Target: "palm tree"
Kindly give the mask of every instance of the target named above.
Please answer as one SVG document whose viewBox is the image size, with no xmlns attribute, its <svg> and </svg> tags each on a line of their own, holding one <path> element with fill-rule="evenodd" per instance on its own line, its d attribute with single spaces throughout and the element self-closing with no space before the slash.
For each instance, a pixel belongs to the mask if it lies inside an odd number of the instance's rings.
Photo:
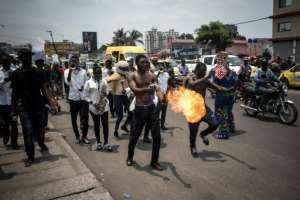
<svg viewBox="0 0 300 200">
<path fill-rule="evenodd" d="M 124 28 L 121 28 L 114 32 L 113 41 L 113 45 L 118 46 L 126 45 L 127 41 L 127 32 L 124 31 Z"/>
<path fill-rule="evenodd" d="M 144 44 L 141 38 L 143 37 L 143 34 L 137 30 L 131 30 L 133 31 L 128 31 L 128 35 L 129 34 L 127 38 L 127 44 L 132 46 L 136 46 L 136 43 Z"/>
</svg>

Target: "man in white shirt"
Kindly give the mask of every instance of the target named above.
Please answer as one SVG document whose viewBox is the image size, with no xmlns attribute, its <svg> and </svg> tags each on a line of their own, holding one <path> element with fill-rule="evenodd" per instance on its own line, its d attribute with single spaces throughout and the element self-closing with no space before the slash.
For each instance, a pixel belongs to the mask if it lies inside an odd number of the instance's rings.
<svg viewBox="0 0 300 200">
<path fill-rule="evenodd" d="M 2 60 L 2 68 L 0 68 L 0 129 L 1 133 L 3 136 L 3 141 L 4 145 L 7 145 L 10 137 L 11 137 L 11 147 L 14 149 L 18 149 L 17 139 L 18 137 L 17 121 L 12 119 L 11 114 L 12 109 L 11 104 L 12 93 L 11 82 L 11 78 L 13 71 L 11 68 L 11 61 L 10 57 L 7 56 L 9 55 L 5 55 Z"/>
<path fill-rule="evenodd" d="M 88 79 L 86 70 L 80 68 L 79 64 L 79 60 L 78 56 L 72 56 L 70 59 L 70 69 L 66 70 L 64 75 L 65 77 L 65 83 L 70 86 L 69 91 L 69 98 L 71 117 L 72 125 L 76 138 L 76 143 L 80 143 L 81 142 L 85 144 L 90 144 L 90 142 L 87 138 L 88 130 L 89 103 L 85 100 L 83 93 L 84 86 L 86 82 Z M 77 117 L 79 113 L 80 119 L 80 126 L 82 134 L 80 139 L 80 135 L 78 130 L 77 121 Z"/>
</svg>

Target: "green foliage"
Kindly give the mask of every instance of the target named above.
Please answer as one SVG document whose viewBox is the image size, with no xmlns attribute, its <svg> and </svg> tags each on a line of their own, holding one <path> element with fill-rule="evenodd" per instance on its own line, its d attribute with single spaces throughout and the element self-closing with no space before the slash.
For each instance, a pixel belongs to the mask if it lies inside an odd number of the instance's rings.
<svg viewBox="0 0 300 200">
<path fill-rule="evenodd" d="M 213 21 L 215 22 L 211 22 L 207 25 L 202 25 L 200 28 L 195 30 L 196 35 L 196 39 L 195 37 L 196 42 L 200 42 L 207 45 L 212 48 L 215 48 L 218 53 L 218 51 L 222 51 L 224 50 L 232 44 L 232 40 L 230 36 L 230 30 L 222 23 L 218 21 Z"/>
<path fill-rule="evenodd" d="M 114 32 L 113 41 L 112 45 L 115 46 L 123 46 L 127 45 L 132 46 L 136 46 L 136 43 L 140 43 L 143 44 L 142 37 L 143 36 L 142 33 L 137 30 L 127 31 L 126 31 L 122 28 Z"/>
</svg>

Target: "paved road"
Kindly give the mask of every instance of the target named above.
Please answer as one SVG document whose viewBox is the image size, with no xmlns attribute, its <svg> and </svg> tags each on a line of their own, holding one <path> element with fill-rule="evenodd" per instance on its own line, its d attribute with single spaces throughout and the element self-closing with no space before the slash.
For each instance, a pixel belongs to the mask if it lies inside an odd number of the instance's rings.
<svg viewBox="0 0 300 200">
<path fill-rule="evenodd" d="M 152 171 L 149 165 L 151 153 L 151 145 L 140 142 L 136 149 L 135 159 L 138 164 L 134 167 L 127 167 L 125 161 L 127 154 L 128 136 L 124 135 L 121 140 L 117 140 L 110 136 L 110 143 L 120 145 L 115 153 L 98 152 L 87 146 L 81 146 L 74 144 L 74 137 L 71 128 L 69 112 L 64 112 L 57 116 L 51 118 L 57 129 L 64 133 L 68 142 L 83 161 L 99 179 L 103 181 L 105 186 L 115 199 L 123 199 L 124 193 L 129 193 L 134 200 L 155 200 L 159 199 L 178 200 L 186 199 L 201 200 L 212 200 L 219 199 L 224 200 L 259 199 L 264 200 L 268 199 L 277 200 L 300 199 L 300 144 L 299 119 L 294 126 L 283 125 L 269 118 L 259 119 L 246 116 L 237 104 L 234 111 L 238 132 L 229 140 L 217 140 L 210 136 L 211 146 L 204 146 L 199 139 L 197 143 L 200 153 L 198 158 L 192 158 L 189 151 L 187 123 L 181 114 L 174 113 L 169 110 L 167 116 L 167 125 L 170 129 L 162 134 L 162 140 L 160 161 L 166 170 L 162 172 Z M 292 90 L 289 97 L 296 102 L 298 110 L 300 111 L 300 90 Z M 110 130 L 113 130 L 114 120 L 110 120 Z M 92 129 L 89 130 L 89 137 L 94 138 Z M 214 101 L 208 97 L 207 101 L 211 106 Z M 68 106 L 64 105 L 63 110 L 68 110 Z M 206 126 L 202 125 L 202 129 Z"/>
</svg>

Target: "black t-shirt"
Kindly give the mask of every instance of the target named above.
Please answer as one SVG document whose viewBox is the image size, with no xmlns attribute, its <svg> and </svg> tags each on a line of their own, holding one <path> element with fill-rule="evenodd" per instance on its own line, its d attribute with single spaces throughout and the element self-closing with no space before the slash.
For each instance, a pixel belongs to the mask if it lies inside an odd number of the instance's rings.
<svg viewBox="0 0 300 200">
<path fill-rule="evenodd" d="M 43 109 L 44 100 L 41 92 L 43 84 L 46 83 L 46 79 L 45 74 L 42 70 L 34 68 L 29 68 L 31 69 L 18 69 L 13 73 L 11 86 L 15 95 L 17 103 L 17 110 L 22 111 L 39 111 Z"/>
</svg>

